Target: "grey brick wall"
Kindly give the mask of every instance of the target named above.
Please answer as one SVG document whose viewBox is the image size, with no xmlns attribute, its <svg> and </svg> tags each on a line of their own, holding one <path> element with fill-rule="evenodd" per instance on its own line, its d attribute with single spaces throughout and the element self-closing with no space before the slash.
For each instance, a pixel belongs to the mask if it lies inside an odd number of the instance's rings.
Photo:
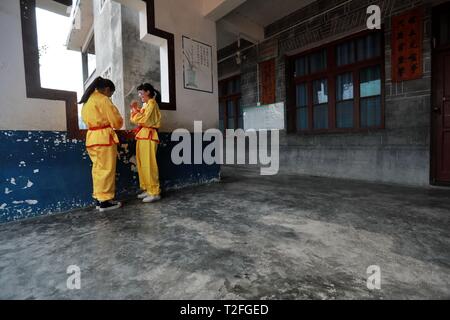
<svg viewBox="0 0 450 320">
<path fill-rule="evenodd" d="M 430 147 L 431 79 L 431 6 L 427 1 L 397 0 L 370 1 L 366 0 L 340 1 L 320 0 L 266 27 L 266 38 L 273 37 L 268 43 L 277 47 L 276 66 L 276 101 L 286 101 L 286 78 L 285 55 L 303 51 L 346 36 L 366 28 L 366 8 L 374 3 L 381 7 L 385 41 L 385 129 L 362 133 L 346 133 L 311 135 L 289 134 L 282 132 L 280 155 L 280 170 L 305 174 L 424 186 L 429 185 Z M 421 79 L 396 83 L 391 82 L 391 51 L 390 44 L 392 16 L 421 5 L 425 8 L 423 51 L 423 63 L 424 73 Z M 257 101 L 257 93 L 256 78 L 257 62 L 256 47 L 246 52 L 247 58 L 240 67 L 242 84 L 241 89 L 243 106 L 254 106 Z M 335 8 L 339 4 L 346 4 Z M 225 67 L 219 71 L 224 72 Z"/>
</svg>

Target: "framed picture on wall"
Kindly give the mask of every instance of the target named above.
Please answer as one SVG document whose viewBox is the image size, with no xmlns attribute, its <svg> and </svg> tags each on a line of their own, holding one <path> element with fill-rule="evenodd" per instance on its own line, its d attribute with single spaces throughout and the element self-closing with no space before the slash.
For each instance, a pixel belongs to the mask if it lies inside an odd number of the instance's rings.
<svg viewBox="0 0 450 320">
<path fill-rule="evenodd" d="M 209 93 L 213 93 L 213 74 L 212 51 L 212 47 L 208 45 L 185 36 L 182 37 L 183 61 L 183 80 L 185 89 L 200 91 Z"/>
</svg>

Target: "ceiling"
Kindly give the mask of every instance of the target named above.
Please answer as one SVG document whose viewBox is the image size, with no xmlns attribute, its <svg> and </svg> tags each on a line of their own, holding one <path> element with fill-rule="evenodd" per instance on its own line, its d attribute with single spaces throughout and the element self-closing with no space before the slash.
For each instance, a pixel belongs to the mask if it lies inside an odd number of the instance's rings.
<svg viewBox="0 0 450 320">
<path fill-rule="evenodd" d="M 255 33 L 247 31 L 250 23 L 262 30 L 269 25 L 290 14 L 302 8 L 315 1 L 316 0 L 247 0 L 241 5 L 219 20 L 217 24 L 217 34 L 218 48 L 219 50 L 237 41 L 240 33 L 245 39 L 245 34 L 251 35 Z M 246 21 L 240 26 L 235 26 L 235 28 L 228 28 L 224 27 L 224 21 L 236 25 L 237 21 Z M 251 37 L 246 39 L 251 40 Z"/>
<path fill-rule="evenodd" d="M 298 10 L 315 1 L 316 0 L 248 0 L 229 14 L 238 14 L 255 23 L 263 27 L 265 27 L 278 20 Z"/>
</svg>

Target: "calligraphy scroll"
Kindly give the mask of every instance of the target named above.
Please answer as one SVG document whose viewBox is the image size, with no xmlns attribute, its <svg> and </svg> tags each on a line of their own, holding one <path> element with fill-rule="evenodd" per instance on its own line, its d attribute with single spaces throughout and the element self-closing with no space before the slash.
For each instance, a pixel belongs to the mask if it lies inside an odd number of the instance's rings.
<svg viewBox="0 0 450 320">
<path fill-rule="evenodd" d="M 184 87 L 186 89 L 213 93 L 213 71 L 212 50 L 211 46 L 184 36 L 182 37 L 183 57 L 183 65 Z"/>
<path fill-rule="evenodd" d="M 423 34 L 423 8 L 419 8 L 407 12 L 401 15 L 392 18 L 392 36 L 391 40 L 392 58 L 392 80 L 395 82 L 421 78 L 423 73 L 423 58 L 422 54 Z"/>
</svg>

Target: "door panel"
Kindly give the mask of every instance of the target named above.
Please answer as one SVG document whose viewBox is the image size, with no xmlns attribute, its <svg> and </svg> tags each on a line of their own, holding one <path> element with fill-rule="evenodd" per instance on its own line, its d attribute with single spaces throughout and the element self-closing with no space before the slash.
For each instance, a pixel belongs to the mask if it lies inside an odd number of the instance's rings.
<svg viewBox="0 0 450 320">
<path fill-rule="evenodd" d="M 450 182 L 450 50 L 445 51 L 441 51 L 434 54 L 434 70 L 433 79 L 434 83 L 433 102 L 433 135 L 435 139 L 433 157 L 435 160 L 435 180 L 438 182 L 442 182 L 446 183 Z"/>
</svg>

